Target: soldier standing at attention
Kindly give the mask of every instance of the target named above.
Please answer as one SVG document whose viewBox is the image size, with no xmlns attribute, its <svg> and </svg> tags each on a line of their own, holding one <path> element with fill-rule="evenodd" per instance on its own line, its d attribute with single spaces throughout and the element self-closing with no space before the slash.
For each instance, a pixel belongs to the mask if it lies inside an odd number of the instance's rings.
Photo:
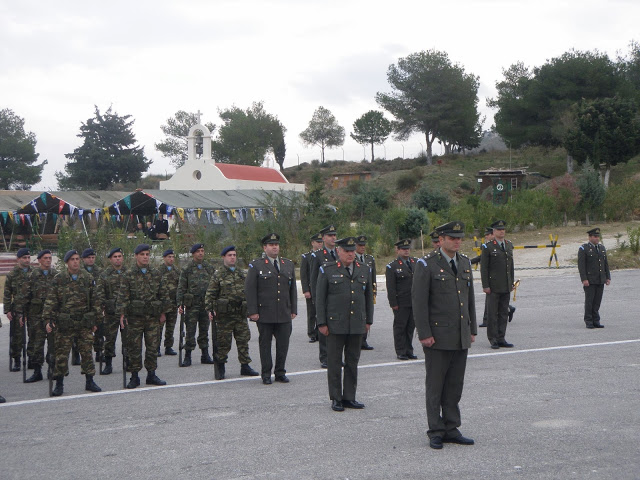
<svg viewBox="0 0 640 480">
<path fill-rule="evenodd" d="M 146 385 L 166 385 L 166 382 L 158 378 L 156 374 L 157 364 L 157 354 L 158 330 L 160 326 L 166 319 L 165 312 L 169 299 L 163 297 L 165 293 L 161 280 L 161 273 L 149 266 L 150 260 L 150 246 L 146 244 L 140 244 L 134 249 L 135 259 L 135 265 L 129 269 L 122 275 L 116 308 L 120 321 L 121 328 L 126 330 L 125 339 L 128 357 L 128 370 L 132 375 L 126 387 L 132 390 L 141 384 L 138 373 L 142 368 L 142 342 L 144 336 L 145 350 L 144 366 L 147 371 Z"/>
<path fill-rule="evenodd" d="M 63 381 L 65 376 L 69 374 L 68 359 L 73 339 L 76 338 L 78 350 L 81 357 L 81 373 L 86 376 L 85 390 L 100 393 L 101 389 L 94 383 L 95 366 L 92 356 L 93 333 L 97 330 L 98 316 L 100 312 L 95 290 L 95 282 L 90 274 L 80 268 L 80 256 L 76 250 L 70 250 L 65 255 L 66 270 L 57 274 L 54 279 L 43 308 L 43 318 L 47 322 L 46 326 L 47 334 L 54 330 L 55 346 L 55 366 L 53 372 L 53 378 L 57 381 L 52 393 L 53 397 L 63 395 Z M 48 320 L 52 322 L 53 328 Z"/>
<path fill-rule="evenodd" d="M 191 352 L 196 348 L 195 333 L 198 328 L 197 342 L 201 352 L 201 364 L 213 364 L 214 362 L 208 352 L 209 344 L 208 332 L 210 323 L 204 302 L 207 288 L 215 269 L 204 259 L 205 253 L 204 244 L 199 243 L 193 245 L 190 250 L 192 258 L 181 271 L 176 297 L 179 315 L 186 311 L 186 326 L 185 357 L 183 361 L 183 367 L 192 366 Z"/>
<path fill-rule="evenodd" d="M 393 330 L 395 350 L 399 360 L 417 359 L 412 346 L 412 339 L 415 329 L 411 296 L 414 269 L 416 262 L 416 258 L 410 256 L 411 241 L 406 238 L 395 243 L 398 257 L 386 266 L 386 281 L 388 300 L 394 314 Z"/>
<path fill-rule="evenodd" d="M 107 375 L 112 373 L 112 360 L 116 355 L 115 345 L 120 325 L 120 321 L 119 316 L 116 310 L 117 299 L 120 289 L 121 278 L 125 271 L 123 264 L 124 260 L 123 252 L 121 248 L 115 247 L 107 254 L 110 264 L 105 270 L 100 273 L 97 282 L 97 288 L 98 302 L 103 313 L 102 332 L 104 336 L 104 350 L 103 352 L 105 364 L 101 374 Z"/>
<path fill-rule="evenodd" d="M 288 383 L 289 379 L 286 375 L 285 365 L 292 328 L 292 320 L 297 316 L 297 291 L 294 266 L 292 261 L 279 256 L 279 234 L 271 233 L 262 238 L 263 251 L 266 255 L 252 261 L 249 265 L 248 273 L 245 282 L 245 289 L 247 301 L 247 312 L 250 320 L 257 322 L 261 363 L 261 373 L 263 384 L 267 385 L 271 384 L 271 373 L 273 365 L 272 352 L 272 338 L 275 338 L 276 344 L 275 366 L 274 371 L 276 382 Z"/>
<path fill-rule="evenodd" d="M 468 351 L 477 334 L 473 281 L 470 260 L 458 252 L 464 235 L 464 223 L 455 221 L 436 228 L 440 236 L 440 247 L 418 261 L 412 289 L 412 298 L 418 335 L 425 354 L 426 385 L 426 406 L 430 447 L 434 449 L 443 449 L 443 443 L 455 443 L 463 445 L 474 445 L 474 440 L 463 436 L 458 429 L 461 424 L 459 405 L 462 393 Z"/>
<path fill-rule="evenodd" d="M 316 293 L 316 302 L 319 333 L 327 337 L 328 361 L 328 368 L 327 372 L 329 395 L 332 402 L 331 409 L 340 412 L 345 408 L 362 409 L 366 405 L 356 401 L 357 371 L 363 334 L 368 331 L 373 321 L 373 290 L 370 267 L 355 261 L 356 237 L 347 237 L 337 242 L 339 260 L 320 268 Z M 344 383 L 342 377 L 342 355 L 345 359 L 344 374 Z"/>
<path fill-rule="evenodd" d="M 160 268 L 162 275 L 162 281 L 163 287 L 170 301 L 166 313 L 166 321 L 164 324 L 164 329 L 165 333 L 164 337 L 165 355 L 175 356 L 178 353 L 173 349 L 175 328 L 177 320 L 177 315 L 178 309 L 176 305 L 176 296 L 180 273 L 174 266 L 175 260 L 175 254 L 173 249 L 168 249 L 163 252 L 163 261 L 164 265 Z M 158 350 L 158 356 L 160 356 L 160 348 L 162 337 L 163 324 L 159 327 Z"/>
<path fill-rule="evenodd" d="M 45 359 L 44 347 L 46 339 L 46 326 L 42 314 L 45 301 L 57 272 L 51 268 L 52 260 L 51 250 L 41 250 L 37 256 L 39 266 L 31 270 L 28 274 L 28 280 L 22 284 L 20 299 L 21 306 L 17 309 L 24 312 L 27 320 L 29 342 L 27 350 L 29 358 L 29 364 L 33 365 L 34 373 L 26 380 L 26 384 L 43 380 L 42 369 Z M 53 362 L 53 350 L 50 355 Z"/>
<path fill-rule="evenodd" d="M 312 253 L 320 249 L 323 245 L 321 233 L 317 233 L 310 238 L 311 244 L 311 251 L 301 255 L 300 272 L 300 278 L 303 294 L 306 300 L 307 314 L 307 334 L 309 339 L 309 343 L 315 343 L 318 339 L 318 334 L 316 320 L 315 308 L 312 297 L 311 290 L 310 271 L 312 258 Z"/>
<path fill-rule="evenodd" d="M 249 355 L 249 343 L 251 336 L 247 318 L 247 305 L 245 293 L 245 280 L 246 276 L 243 271 L 236 267 L 237 255 L 235 246 L 229 246 L 222 249 L 223 267 L 216 270 L 209 284 L 205 299 L 205 303 L 210 319 L 216 326 L 216 338 L 211 341 L 216 342 L 215 357 L 215 380 L 221 380 L 225 378 L 225 366 L 232 343 L 232 338 L 235 337 L 239 361 L 241 365 L 240 375 L 249 376 L 259 376 L 258 372 L 252 369 L 250 365 L 251 359 Z"/>
<path fill-rule="evenodd" d="M 580 247 L 578 253 L 578 264 L 579 272 L 585 294 L 585 305 L 584 320 L 587 329 L 604 328 L 600 321 L 599 309 L 600 307 L 605 285 L 610 285 L 611 278 L 605 246 L 600 243 L 600 228 L 594 228 L 587 232 L 589 241 Z"/>
<path fill-rule="evenodd" d="M 312 300 L 314 299 L 318 276 L 320 267 L 337 262 L 337 254 L 335 248 L 335 244 L 337 236 L 337 232 L 334 225 L 327 225 L 321 231 L 323 244 L 322 248 L 312 253 L 312 257 L 310 265 L 310 273 L 311 295 Z M 319 351 L 319 359 L 322 368 L 327 368 L 327 352 L 326 335 L 318 335 Z"/>
<path fill-rule="evenodd" d="M 433 250 L 435 250 L 439 249 L 440 245 L 440 241 L 438 232 L 434 230 L 434 231 L 430 233 L 430 236 Z"/>
<path fill-rule="evenodd" d="M 87 248 L 82 252 L 81 256 L 83 267 L 93 278 L 94 282 L 97 284 L 99 277 L 102 272 L 102 268 L 96 264 L 96 252 L 91 248 Z M 102 353 L 101 349 L 104 342 L 104 333 L 102 330 L 102 323 L 99 323 L 97 331 L 94 336 L 94 341 L 93 346 L 95 353 L 95 361 L 99 363 Z M 77 359 L 78 361 L 77 349 L 73 349 L 72 360 L 72 365 L 78 365 Z"/>
<path fill-rule="evenodd" d="M 492 349 L 511 348 L 515 345 L 506 342 L 505 337 L 509 313 L 509 301 L 510 293 L 513 289 L 514 268 L 513 255 L 513 245 L 510 241 L 505 239 L 505 233 L 506 221 L 498 220 L 491 225 L 494 233 L 494 239 L 482 245 L 481 260 L 481 275 L 483 290 L 487 297 L 487 335 Z"/>
<path fill-rule="evenodd" d="M 355 258 L 358 263 L 368 266 L 371 270 L 373 300 L 374 306 L 376 302 L 377 290 L 376 265 L 375 259 L 372 255 L 364 253 L 366 252 L 367 237 L 364 235 L 360 235 L 356 237 L 356 248 L 355 250 L 356 254 Z M 368 331 L 366 331 L 362 336 L 361 350 L 374 350 L 373 346 L 369 345 L 367 341 Z"/>
<path fill-rule="evenodd" d="M 491 242 L 494 238 L 493 231 L 493 227 L 485 227 L 484 242 L 485 243 Z M 488 300 L 489 296 L 485 296 L 485 305 L 483 317 L 482 322 L 478 327 L 486 327 L 487 317 Z M 480 263 L 481 259 L 481 255 L 479 255 L 470 260 L 472 265 Z"/>
<path fill-rule="evenodd" d="M 24 312 L 17 310 L 19 297 L 24 283 L 28 281 L 28 275 L 30 271 L 30 251 L 26 248 L 20 248 L 17 253 L 17 264 L 7 276 L 5 281 L 3 302 L 4 306 L 4 312 L 10 322 L 11 337 L 10 354 L 13 359 L 13 363 L 11 367 L 11 372 L 17 372 L 21 371 L 21 356 L 23 338 L 22 321 L 21 317 Z M 27 368 L 27 364 L 22 367 Z"/>
</svg>

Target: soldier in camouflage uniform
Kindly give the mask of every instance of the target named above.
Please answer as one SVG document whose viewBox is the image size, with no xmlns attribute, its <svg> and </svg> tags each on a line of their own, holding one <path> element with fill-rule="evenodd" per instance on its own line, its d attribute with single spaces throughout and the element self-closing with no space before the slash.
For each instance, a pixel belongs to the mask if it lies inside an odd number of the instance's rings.
<svg viewBox="0 0 640 480">
<path fill-rule="evenodd" d="M 69 373 L 68 360 L 74 336 L 77 340 L 77 344 L 81 359 L 81 371 L 86 377 L 85 390 L 99 393 L 101 389 L 94 383 L 95 366 L 91 353 L 91 348 L 93 341 L 93 334 L 97 329 L 99 307 L 95 297 L 95 283 L 92 277 L 85 271 L 80 268 L 80 256 L 76 250 L 69 250 L 63 258 L 68 268 L 55 276 L 45 302 L 42 317 L 47 322 L 46 327 L 48 334 L 52 330 L 49 321 L 53 323 L 55 335 L 55 364 L 53 376 L 56 380 L 56 385 L 52 393 L 53 396 L 60 396 L 63 392 L 63 378 Z"/>
<path fill-rule="evenodd" d="M 248 365 L 251 361 L 248 344 L 251 337 L 247 319 L 247 307 L 245 293 L 245 280 L 246 276 L 243 271 L 236 268 L 237 256 L 235 246 L 228 246 L 221 251 L 224 266 L 216 270 L 206 291 L 205 304 L 211 321 L 215 321 L 216 329 L 215 350 L 215 379 L 220 380 L 225 378 L 225 366 L 232 343 L 232 336 L 235 337 L 239 360 L 241 364 L 241 375 L 252 376 L 260 375 Z"/>
<path fill-rule="evenodd" d="M 161 324 L 165 322 L 165 313 L 168 301 L 164 295 L 161 272 L 149 266 L 150 260 L 150 246 L 146 244 L 139 244 L 135 250 L 135 265 L 126 271 L 122 276 L 116 309 L 119 316 L 121 329 L 127 329 L 123 335 L 128 357 L 127 370 L 132 374 L 126 388 L 133 389 L 140 385 L 138 373 L 142 368 L 142 342 L 144 336 L 145 350 L 144 366 L 147 371 L 146 385 L 166 385 L 166 382 L 156 377 L 158 332 Z"/>
<path fill-rule="evenodd" d="M 166 316 L 164 341 L 165 351 L 165 355 L 175 356 L 178 353 L 172 348 L 174 343 L 174 335 L 177 318 L 177 307 L 175 303 L 176 296 L 180 273 L 174 266 L 175 256 L 173 249 L 168 249 L 163 254 L 164 265 L 160 269 L 162 276 L 163 287 L 170 301 L 167 307 Z M 160 325 L 158 343 L 158 353 L 160 357 L 160 345 L 162 338 L 162 333 L 163 327 Z"/>
<path fill-rule="evenodd" d="M 208 352 L 209 344 L 208 334 L 209 324 L 209 319 L 204 302 L 207 288 L 215 269 L 204 258 L 205 253 L 203 244 L 194 244 L 191 248 L 192 260 L 181 270 L 176 298 L 176 303 L 179 308 L 177 312 L 181 314 L 186 311 L 186 331 L 185 354 L 183 366 L 191 366 L 191 353 L 196 347 L 195 332 L 198 327 L 198 345 L 202 352 L 201 363 L 206 364 L 213 364 L 214 362 Z"/>
<path fill-rule="evenodd" d="M 33 365 L 34 372 L 32 376 L 27 379 L 25 383 L 33 383 L 43 379 L 42 368 L 45 359 L 44 348 L 46 337 L 45 322 L 42 315 L 45 300 L 53 282 L 53 278 L 58 273 L 51 268 L 52 260 L 52 255 L 50 250 L 43 250 L 38 253 L 37 258 L 40 265 L 31 270 L 28 274 L 28 280 L 22 284 L 19 300 L 20 305 L 19 310 L 24 312 L 27 319 L 27 324 L 29 340 L 27 351 L 29 358 L 29 363 Z"/>
<path fill-rule="evenodd" d="M 120 288 L 120 284 L 122 276 L 126 270 L 123 265 L 124 259 L 122 248 L 116 247 L 107 254 L 110 264 L 105 270 L 100 273 L 97 282 L 97 297 L 101 312 L 103 313 L 101 329 L 99 329 L 104 336 L 104 350 L 103 352 L 105 364 L 101 374 L 107 375 L 112 373 L 112 360 L 116 355 L 115 345 L 120 324 L 118 315 L 116 311 L 116 303 Z"/>
<path fill-rule="evenodd" d="M 17 372 L 21 371 L 21 361 L 20 356 L 22 348 L 23 336 L 21 321 L 22 312 L 17 309 L 17 304 L 22 286 L 28 279 L 28 274 L 30 271 L 30 255 L 29 250 L 25 248 L 20 248 L 17 253 L 17 264 L 11 272 L 7 275 L 4 290 L 4 312 L 7 316 L 10 322 L 10 334 L 11 338 L 10 349 L 10 355 L 13 360 L 11 367 L 11 372 Z M 26 364 L 23 368 L 27 368 Z"/>
<path fill-rule="evenodd" d="M 96 252 L 91 248 L 87 248 L 81 253 L 81 258 L 84 270 L 91 275 L 96 283 L 96 285 L 102 272 L 102 268 L 96 264 Z M 93 346 L 96 354 L 95 357 L 96 362 L 100 361 L 100 355 L 102 355 L 102 350 L 104 343 L 104 333 L 102 329 L 103 325 L 101 321 L 98 326 L 98 330 L 94 336 L 94 342 Z M 72 362 L 73 366 L 79 363 Z"/>
</svg>

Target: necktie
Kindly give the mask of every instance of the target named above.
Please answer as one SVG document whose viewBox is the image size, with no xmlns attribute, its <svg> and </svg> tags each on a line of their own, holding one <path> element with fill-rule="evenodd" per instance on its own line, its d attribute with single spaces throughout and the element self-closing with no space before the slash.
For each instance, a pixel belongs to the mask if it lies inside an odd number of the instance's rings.
<svg viewBox="0 0 640 480">
<path fill-rule="evenodd" d="M 450 264 L 455 276 L 456 274 L 456 277 L 458 272 L 457 270 L 457 266 L 456 268 L 455 262 L 452 258 L 450 261 Z"/>
<path fill-rule="evenodd" d="M 504 243 L 501 243 L 501 248 L 504 253 L 505 250 Z"/>
<path fill-rule="evenodd" d="M 352 272 L 351 268 L 352 268 L 351 266 L 347 266 L 346 268 L 350 278 L 352 276 Z"/>
<path fill-rule="evenodd" d="M 411 273 L 412 271 L 411 261 L 409 259 L 406 263 L 408 268 Z"/>
<path fill-rule="evenodd" d="M 278 259 L 274 260 L 274 266 L 277 272 L 280 273 L 280 271 L 277 261 L 277 260 Z"/>
<path fill-rule="evenodd" d="M 360 263 L 364 263 L 364 259 L 362 255 L 360 257 Z"/>
<path fill-rule="evenodd" d="M 330 253 L 333 260 L 335 261 L 336 259 L 333 249 L 332 251 L 331 249 Z"/>
</svg>

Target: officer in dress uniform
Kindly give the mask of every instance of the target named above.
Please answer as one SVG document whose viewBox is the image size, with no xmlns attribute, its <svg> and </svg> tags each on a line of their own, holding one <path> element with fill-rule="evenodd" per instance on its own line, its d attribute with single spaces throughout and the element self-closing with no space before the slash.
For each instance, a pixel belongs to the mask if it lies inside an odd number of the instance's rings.
<svg viewBox="0 0 640 480">
<path fill-rule="evenodd" d="M 300 278 L 303 294 L 306 300 L 307 314 L 307 334 L 309 339 L 309 343 L 315 343 L 318 339 L 318 333 L 316 323 L 315 307 L 313 301 L 311 293 L 311 284 L 310 273 L 312 257 L 312 253 L 320 249 L 323 245 L 321 233 L 317 233 L 310 238 L 311 246 L 311 250 L 301 255 L 300 272 Z"/>
<path fill-rule="evenodd" d="M 513 255 L 513 245 L 510 241 L 505 239 L 505 233 L 506 221 L 498 220 L 491 225 L 494 233 L 494 239 L 482 245 L 481 258 L 481 275 L 483 291 L 487 296 L 487 335 L 492 349 L 507 348 L 512 348 L 514 345 L 506 341 L 505 337 L 509 313 L 509 301 L 510 293 L 513 289 L 514 268 Z"/>
<path fill-rule="evenodd" d="M 373 290 L 370 267 L 355 260 L 356 237 L 347 237 L 337 242 L 339 260 L 320 268 L 316 292 L 317 321 L 320 334 L 327 336 L 328 364 L 327 377 L 332 410 L 341 412 L 346 408 L 363 409 L 364 405 L 356 400 L 357 370 L 361 349 L 362 335 L 368 331 L 373 321 Z M 344 383 L 342 377 L 342 362 L 343 354 L 345 359 L 344 372 Z"/>
<path fill-rule="evenodd" d="M 376 303 L 377 290 L 376 267 L 375 258 L 371 255 L 366 253 L 367 236 L 363 235 L 355 236 L 356 240 L 356 261 L 362 265 L 366 265 L 371 269 L 372 275 L 372 283 L 373 303 Z M 375 348 L 367 343 L 367 339 L 368 335 L 368 331 L 363 334 L 361 349 L 364 350 L 372 350 Z"/>
<path fill-rule="evenodd" d="M 275 382 L 288 383 L 289 379 L 286 375 L 285 365 L 292 328 L 292 320 L 297 316 L 297 291 L 294 265 L 292 261 L 279 256 L 279 234 L 271 233 L 262 238 L 264 256 L 253 260 L 250 264 L 245 282 L 245 291 L 247 299 L 247 312 L 250 320 L 257 322 L 261 363 L 261 373 L 263 384 L 268 385 L 272 383 L 271 376 L 272 368 L 275 375 Z M 272 348 L 272 337 L 276 342 L 275 367 L 273 367 Z"/>
<path fill-rule="evenodd" d="M 593 228 L 587 232 L 589 241 L 580 247 L 578 253 L 578 264 L 579 272 L 585 294 L 585 302 L 584 321 L 587 329 L 604 328 L 600 320 L 599 309 L 600 307 L 605 285 L 610 285 L 611 278 L 605 246 L 600 243 L 600 237 L 601 233 L 599 228 Z"/>
<path fill-rule="evenodd" d="M 393 330 L 395 351 L 399 360 L 417 359 L 413 352 L 412 339 L 415 329 L 411 296 L 412 284 L 416 258 L 410 256 L 411 240 L 404 239 L 395 243 L 397 255 L 396 259 L 388 264 L 386 268 L 386 281 L 388 300 L 394 314 Z"/>
</svg>

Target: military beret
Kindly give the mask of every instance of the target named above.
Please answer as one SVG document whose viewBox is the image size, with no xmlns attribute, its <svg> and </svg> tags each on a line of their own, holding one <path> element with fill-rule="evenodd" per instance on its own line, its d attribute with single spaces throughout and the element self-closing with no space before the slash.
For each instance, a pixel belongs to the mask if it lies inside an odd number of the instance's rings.
<svg viewBox="0 0 640 480">
<path fill-rule="evenodd" d="M 71 257 L 78 254 L 78 251 L 76 250 L 69 250 L 64 256 L 64 261 L 65 263 L 68 262 Z"/>
<path fill-rule="evenodd" d="M 403 239 L 393 244 L 400 249 L 410 249 L 411 247 L 411 240 L 409 239 Z"/>
<path fill-rule="evenodd" d="M 135 255 L 139 254 L 144 251 L 150 251 L 151 247 L 147 244 L 140 244 L 135 248 L 134 253 Z"/>
<path fill-rule="evenodd" d="M 337 246 L 346 251 L 354 251 L 356 248 L 356 237 L 346 237 L 336 241 L 336 246 Z"/>
<path fill-rule="evenodd" d="M 45 250 L 41 250 L 37 255 L 37 259 L 41 259 L 42 257 L 43 256 L 47 254 L 51 254 L 51 251 L 48 249 L 43 249 Z"/>
<path fill-rule="evenodd" d="M 322 242 L 322 235 L 321 233 L 317 233 L 310 237 L 310 241 L 321 242 Z"/>
<path fill-rule="evenodd" d="M 439 240 L 439 235 L 437 231 L 435 230 L 429 234 L 429 235 L 433 243 L 434 242 L 438 242 Z"/>
<path fill-rule="evenodd" d="M 107 258 L 111 258 L 115 253 L 123 253 L 123 252 L 122 248 L 118 247 L 115 247 L 108 252 L 107 257 Z"/>
<path fill-rule="evenodd" d="M 94 256 L 96 255 L 95 251 L 91 248 L 88 248 L 84 250 L 81 255 L 81 258 L 86 258 L 89 256 L 94 255 Z"/>
<path fill-rule="evenodd" d="M 485 235 L 492 234 L 493 232 L 493 227 L 486 227 L 485 230 Z"/>
<path fill-rule="evenodd" d="M 588 231 L 588 235 L 593 236 L 599 236 L 601 235 L 600 230 L 601 229 L 596 227 Z"/>
<path fill-rule="evenodd" d="M 356 244 L 359 245 L 366 245 L 367 241 L 367 237 L 365 235 L 361 235 L 354 238 L 356 238 Z"/>
<path fill-rule="evenodd" d="M 447 236 L 455 238 L 464 238 L 464 231 L 465 227 L 464 223 L 457 221 L 453 221 L 437 227 L 436 230 L 440 236 Z"/>
<path fill-rule="evenodd" d="M 20 258 L 24 256 L 30 255 L 30 253 L 29 249 L 25 248 L 20 248 L 17 252 L 16 256 L 18 257 L 16 258 Z"/>
<path fill-rule="evenodd" d="M 225 247 L 221 252 L 221 256 L 225 256 L 228 252 L 237 250 L 235 249 L 237 248 L 233 245 L 232 245 Z"/>
<path fill-rule="evenodd" d="M 268 244 L 279 244 L 280 236 L 275 233 L 271 233 L 266 235 L 260 240 L 263 245 Z"/>
<path fill-rule="evenodd" d="M 323 235 L 336 235 L 337 233 L 336 227 L 333 225 L 328 225 L 326 226 L 319 232 Z"/>
<path fill-rule="evenodd" d="M 190 250 L 190 253 L 193 254 L 199 249 L 202 248 L 204 249 L 204 244 L 200 243 L 197 243 L 193 245 Z"/>
<path fill-rule="evenodd" d="M 170 248 L 170 249 L 165 250 L 162 255 L 164 257 L 168 256 L 169 255 L 174 254 L 174 250 Z"/>
<path fill-rule="evenodd" d="M 495 229 L 504 230 L 506 226 L 506 222 L 503 220 L 497 220 L 491 225 L 492 229 Z"/>
</svg>

